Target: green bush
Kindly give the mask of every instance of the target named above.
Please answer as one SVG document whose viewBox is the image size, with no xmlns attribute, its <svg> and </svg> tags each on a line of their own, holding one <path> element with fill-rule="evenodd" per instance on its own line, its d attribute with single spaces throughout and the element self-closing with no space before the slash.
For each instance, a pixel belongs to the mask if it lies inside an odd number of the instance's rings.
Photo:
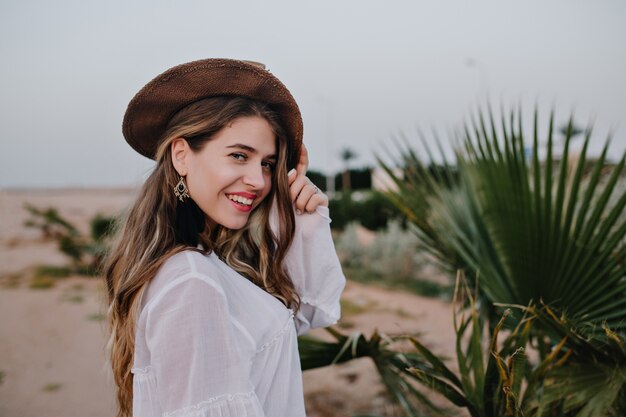
<svg viewBox="0 0 626 417">
<path fill-rule="evenodd" d="M 362 168 L 355 168 L 349 169 L 350 182 L 351 190 L 371 190 L 372 184 L 371 167 L 364 167 Z M 337 190 L 342 190 L 343 185 L 342 180 L 343 173 L 339 173 L 334 176 L 335 188 Z"/>
<path fill-rule="evenodd" d="M 115 224 L 116 218 L 112 217 L 108 217 L 98 214 L 91 220 L 91 236 L 94 241 L 101 241 L 105 239 L 113 232 Z"/>
<path fill-rule="evenodd" d="M 40 209 L 27 203 L 23 207 L 30 213 L 31 217 L 24 222 L 25 226 L 39 229 L 42 233 L 43 239 L 55 239 L 61 236 L 74 236 L 78 235 L 78 230 L 70 223 L 59 214 L 57 209 L 52 207 Z"/>
<path fill-rule="evenodd" d="M 66 266 L 41 265 L 40 265 L 35 268 L 34 275 L 37 276 L 45 276 L 57 278 L 62 278 L 67 277 L 72 273 L 71 269 Z"/>
<path fill-rule="evenodd" d="M 405 224 L 404 218 L 400 211 L 383 195 L 377 192 L 368 192 L 363 194 L 364 198 L 360 200 L 355 199 L 356 193 L 348 195 L 343 195 L 329 201 L 329 206 L 332 220 L 331 227 L 336 230 L 343 230 L 350 222 L 356 222 L 370 230 L 378 230 L 386 227 L 389 221 L 395 219 Z"/>
<path fill-rule="evenodd" d="M 407 290 L 413 293 L 430 297 L 450 297 L 453 289 L 451 284 L 447 285 L 424 279 L 423 267 L 430 263 L 417 248 L 418 240 L 412 231 L 401 227 L 400 223 L 396 221 L 391 221 L 386 228 L 374 233 L 372 242 L 366 244 L 360 240 L 358 230 L 360 226 L 354 222 L 347 225 L 343 231 L 337 235 L 335 241 L 336 249 L 347 277 L 351 280 L 393 288 Z"/>
<path fill-rule="evenodd" d="M 40 209 L 27 204 L 25 208 L 32 216 L 24 222 L 25 226 L 40 229 L 44 238 L 56 240 L 60 251 L 71 259 L 71 271 L 83 275 L 95 275 L 98 271 L 103 258 L 107 240 L 112 232 L 116 219 L 112 217 L 106 217 L 98 214 L 90 221 L 90 236 L 85 236 L 80 234 L 77 228 L 59 214 L 55 208 Z"/>
</svg>

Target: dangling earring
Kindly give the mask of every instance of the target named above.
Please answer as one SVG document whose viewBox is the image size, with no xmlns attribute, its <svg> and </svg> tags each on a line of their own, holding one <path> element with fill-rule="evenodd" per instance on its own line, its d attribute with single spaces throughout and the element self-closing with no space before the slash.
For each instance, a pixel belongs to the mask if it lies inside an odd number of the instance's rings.
<svg viewBox="0 0 626 417">
<path fill-rule="evenodd" d="M 182 202 L 184 202 L 185 198 L 190 198 L 189 194 L 188 193 L 188 189 L 184 181 L 184 179 L 181 175 L 179 181 L 174 188 L 174 192 L 177 198 Z"/>
</svg>

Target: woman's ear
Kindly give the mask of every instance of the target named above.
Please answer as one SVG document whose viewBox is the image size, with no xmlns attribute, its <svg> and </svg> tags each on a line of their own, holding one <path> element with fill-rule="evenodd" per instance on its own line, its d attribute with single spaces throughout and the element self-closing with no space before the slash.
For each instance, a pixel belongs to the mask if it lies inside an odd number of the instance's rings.
<svg viewBox="0 0 626 417">
<path fill-rule="evenodd" d="M 191 151 L 189 145 L 185 139 L 180 137 L 173 140 L 171 144 L 171 153 L 172 163 L 175 169 L 181 177 L 187 176 L 187 160 Z"/>
</svg>

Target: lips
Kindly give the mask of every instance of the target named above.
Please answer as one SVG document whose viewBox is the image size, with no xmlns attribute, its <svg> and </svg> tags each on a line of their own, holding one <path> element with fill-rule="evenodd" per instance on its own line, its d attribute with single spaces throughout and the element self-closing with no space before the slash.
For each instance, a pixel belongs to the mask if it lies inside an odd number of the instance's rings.
<svg viewBox="0 0 626 417">
<path fill-rule="evenodd" d="M 226 196 L 237 209 L 241 211 L 248 212 L 252 209 L 252 204 L 257 195 L 243 192 L 239 192 L 237 193 L 227 193 Z"/>
</svg>

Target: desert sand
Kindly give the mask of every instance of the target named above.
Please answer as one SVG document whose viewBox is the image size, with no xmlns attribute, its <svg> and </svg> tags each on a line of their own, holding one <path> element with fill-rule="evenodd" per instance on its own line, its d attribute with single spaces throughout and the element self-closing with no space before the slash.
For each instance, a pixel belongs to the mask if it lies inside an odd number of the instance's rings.
<svg viewBox="0 0 626 417">
<path fill-rule="evenodd" d="M 0 191 L 0 417 L 32 417 L 113 416 L 115 407 L 113 382 L 106 360 L 106 337 L 104 287 L 101 278 L 75 276 L 61 279 L 50 289 L 30 289 L 33 268 L 37 265 L 65 265 L 69 260 L 59 252 L 54 242 L 44 241 L 39 231 L 27 228 L 22 224 L 30 216 L 23 207 L 26 202 L 39 208 L 56 207 L 62 215 L 87 233 L 89 221 L 95 214 L 116 215 L 134 198 L 133 190 L 111 189 L 65 189 L 61 190 Z M 452 357 L 454 341 L 450 303 L 443 301 L 349 282 L 343 297 L 346 304 L 352 306 L 341 319 L 339 327 L 343 333 L 361 332 L 369 336 L 375 329 L 388 334 L 419 333 L 422 341 L 434 351 Z M 376 412 L 387 417 L 399 415 L 387 398 L 371 361 L 365 358 L 343 364 L 304 372 L 305 399 L 309 417 L 336 416 L 348 417 L 358 412 Z M 317 329 L 312 333 L 321 337 L 328 336 L 323 329 Z"/>
</svg>

